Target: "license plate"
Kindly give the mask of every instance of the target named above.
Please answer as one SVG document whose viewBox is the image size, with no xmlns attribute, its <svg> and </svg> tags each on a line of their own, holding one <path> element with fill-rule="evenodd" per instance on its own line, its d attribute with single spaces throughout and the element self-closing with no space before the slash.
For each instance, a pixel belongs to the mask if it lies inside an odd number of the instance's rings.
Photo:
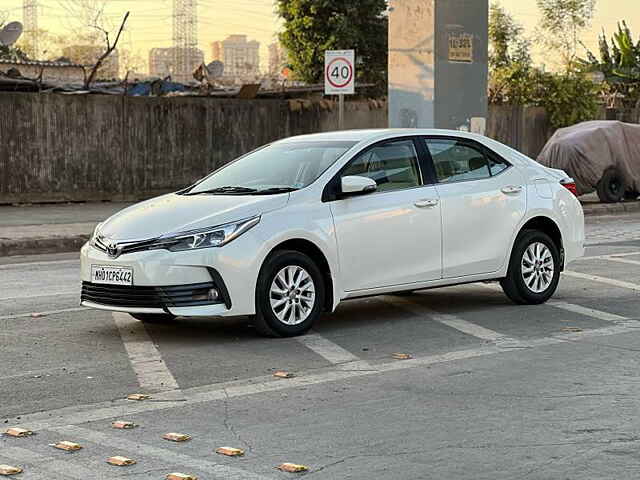
<svg viewBox="0 0 640 480">
<path fill-rule="evenodd" d="M 133 269 L 128 267 L 120 267 L 104 266 L 92 265 L 91 270 L 92 283 L 99 284 L 120 285 L 129 286 L 133 286 Z"/>
</svg>

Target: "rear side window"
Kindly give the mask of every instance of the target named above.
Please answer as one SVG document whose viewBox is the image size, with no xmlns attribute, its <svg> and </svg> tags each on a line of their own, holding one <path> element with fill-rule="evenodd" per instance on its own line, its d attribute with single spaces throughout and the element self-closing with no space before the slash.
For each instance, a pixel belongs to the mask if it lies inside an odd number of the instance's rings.
<svg viewBox="0 0 640 480">
<path fill-rule="evenodd" d="M 416 151 L 412 140 L 395 141 L 376 146 L 366 151 L 353 160 L 351 164 L 343 171 L 342 176 L 358 175 L 373 179 L 377 183 L 379 192 L 399 190 L 420 186 L 421 180 Z"/>
<path fill-rule="evenodd" d="M 488 157 L 483 150 L 467 142 L 455 139 L 425 139 L 425 143 L 432 157 L 437 177 L 439 183 L 452 183 L 464 181 L 484 179 L 498 174 L 510 166 L 509 164 L 497 157 Z"/>
</svg>

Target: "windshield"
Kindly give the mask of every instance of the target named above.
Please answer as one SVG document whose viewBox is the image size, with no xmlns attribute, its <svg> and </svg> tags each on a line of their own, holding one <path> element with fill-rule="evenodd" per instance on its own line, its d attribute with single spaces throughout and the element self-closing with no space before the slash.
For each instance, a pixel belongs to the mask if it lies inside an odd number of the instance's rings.
<svg viewBox="0 0 640 480">
<path fill-rule="evenodd" d="M 279 193 L 303 188 L 315 181 L 319 176 L 357 142 L 343 141 L 316 141 L 314 142 L 288 142 L 269 145 L 246 155 L 210 175 L 183 193 L 193 195 L 201 193 L 228 194 Z"/>
</svg>

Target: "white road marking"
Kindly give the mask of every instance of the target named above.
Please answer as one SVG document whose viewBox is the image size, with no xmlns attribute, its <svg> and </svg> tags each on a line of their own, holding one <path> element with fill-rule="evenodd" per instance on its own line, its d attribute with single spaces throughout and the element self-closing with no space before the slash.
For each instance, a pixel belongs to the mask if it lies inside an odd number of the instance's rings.
<svg viewBox="0 0 640 480">
<path fill-rule="evenodd" d="M 128 314 L 120 313 L 113 313 L 113 317 L 141 388 L 146 392 L 177 391 L 179 387 L 175 379 L 165 364 L 160 353 L 146 331 L 143 323 L 136 320 Z"/>
<path fill-rule="evenodd" d="M 9 297 L 0 297 L 0 302 L 16 300 L 37 298 L 57 296 L 80 296 L 80 288 L 76 288 L 78 289 L 55 292 L 53 292 L 42 294 L 34 294 L 26 292 L 25 294 Z"/>
<path fill-rule="evenodd" d="M 550 301 L 546 303 L 553 307 L 576 313 L 582 315 L 587 316 L 601 320 L 610 322 L 627 324 L 630 320 L 626 317 L 578 305 L 560 301 Z"/>
<path fill-rule="evenodd" d="M 473 323 L 465 320 L 454 315 L 441 313 L 427 307 L 415 303 L 408 299 L 400 298 L 394 298 L 393 304 L 400 304 L 408 310 L 417 315 L 426 315 L 432 320 L 438 322 L 468 335 L 487 341 L 502 345 L 525 346 L 523 342 L 517 339 Z"/>
<path fill-rule="evenodd" d="M 587 256 L 578 258 L 573 261 L 594 260 L 601 259 L 605 259 L 609 257 L 624 257 L 640 255 L 640 251 L 635 251 L 633 252 L 619 253 L 615 254 L 611 254 L 591 256 Z"/>
<path fill-rule="evenodd" d="M 16 426 L 36 430 L 50 429 L 59 425 L 78 424 L 118 417 L 122 418 L 145 412 L 164 410 L 231 398 L 284 390 L 321 384 L 393 371 L 434 365 L 515 351 L 508 344 L 504 345 L 498 343 L 436 355 L 372 365 L 369 369 L 353 370 L 330 370 L 307 374 L 301 373 L 296 377 L 284 380 L 274 378 L 270 375 L 239 381 L 220 383 L 185 390 L 181 392 L 185 400 L 181 402 L 171 401 L 173 391 L 153 395 L 152 401 L 134 402 L 125 400 L 104 402 L 92 405 L 65 407 L 60 409 L 23 415 L 19 421 L 12 419 L 11 423 Z M 604 328 L 588 330 L 581 332 L 562 334 L 527 341 L 525 345 L 529 347 L 539 347 L 578 341 L 584 338 L 608 336 L 627 333 L 634 330 L 623 324 Z"/>
<path fill-rule="evenodd" d="M 0 264 L 0 270 L 6 269 L 10 269 L 14 268 L 19 269 L 24 267 L 35 266 L 61 265 L 71 265 L 76 264 L 79 266 L 80 262 L 79 258 L 74 260 L 60 260 L 52 261 L 34 262 L 14 263 L 4 264 Z"/>
<path fill-rule="evenodd" d="M 58 310 L 54 310 L 38 312 L 37 313 L 45 316 L 54 315 L 64 313 L 78 312 L 88 310 L 90 310 L 86 307 L 76 307 L 74 308 L 62 309 Z M 31 317 L 34 312 L 29 313 L 25 313 L 12 315 L 8 315 L 0 316 L 0 320 L 16 319 L 18 318 Z M 33 320 L 40 318 L 41 317 L 37 317 Z"/>
<path fill-rule="evenodd" d="M 322 336 L 316 333 L 312 333 L 304 336 L 296 337 L 296 340 L 317 354 L 321 356 L 331 363 L 337 365 L 341 368 L 370 368 L 368 362 L 362 360 L 357 356 Z"/>
<path fill-rule="evenodd" d="M 626 258 L 622 258 L 611 256 L 609 256 L 604 258 L 604 260 L 620 263 L 627 264 L 636 265 L 640 265 L 640 261 L 634 260 L 630 260 Z"/>
<path fill-rule="evenodd" d="M 608 278 L 595 275 L 586 274 L 572 271 L 567 271 L 565 270 L 562 274 L 570 277 L 577 278 L 610 285 L 613 286 L 627 289 L 640 292 L 640 285 L 632 283 Z"/>
<path fill-rule="evenodd" d="M 61 474 L 66 478 L 78 479 L 79 480 L 104 478 L 101 474 L 94 469 L 83 466 L 67 460 L 58 460 L 52 456 L 45 456 L 24 448 L 4 445 L 0 454 L 22 464 L 29 464 L 29 466 L 21 466 L 24 470 L 23 475 L 31 475 L 32 472 L 50 479 L 50 475 L 46 476 L 46 472 L 55 472 Z"/>
<path fill-rule="evenodd" d="M 71 425 L 50 429 L 68 438 L 80 439 L 101 445 L 130 452 L 134 459 L 136 454 L 161 460 L 167 463 L 176 463 L 206 472 L 211 475 L 226 479 L 263 480 L 270 478 L 238 468 L 232 467 L 180 453 L 170 449 L 160 448 L 125 439 L 121 436 L 111 435 Z"/>
</svg>

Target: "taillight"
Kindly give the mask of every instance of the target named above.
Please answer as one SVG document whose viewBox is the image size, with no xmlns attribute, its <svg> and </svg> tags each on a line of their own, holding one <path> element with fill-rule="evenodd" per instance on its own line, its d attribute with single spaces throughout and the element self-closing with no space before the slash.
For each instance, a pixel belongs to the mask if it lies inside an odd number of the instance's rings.
<svg viewBox="0 0 640 480">
<path fill-rule="evenodd" d="M 576 184 L 574 180 L 570 178 L 566 178 L 568 179 L 562 179 L 560 183 L 572 193 L 576 196 L 578 196 Z"/>
</svg>

